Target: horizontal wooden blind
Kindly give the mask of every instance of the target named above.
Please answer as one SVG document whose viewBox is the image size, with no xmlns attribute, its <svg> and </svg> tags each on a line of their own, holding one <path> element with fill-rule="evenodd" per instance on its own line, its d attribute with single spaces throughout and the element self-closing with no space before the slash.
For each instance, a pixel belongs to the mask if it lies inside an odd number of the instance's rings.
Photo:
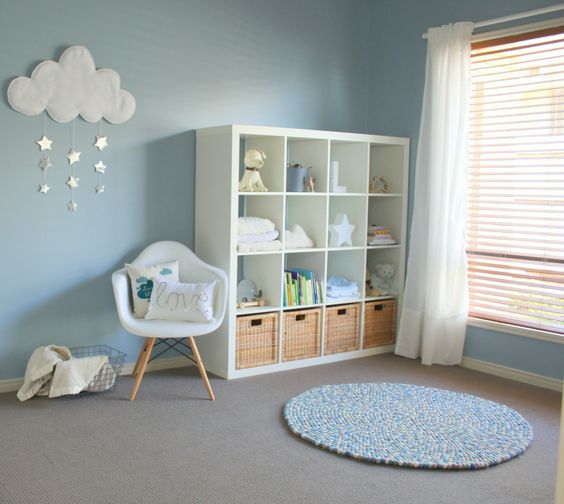
<svg viewBox="0 0 564 504">
<path fill-rule="evenodd" d="M 470 297 L 470 316 L 564 334 L 564 27 L 544 31 L 472 44 L 471 57 L 472 93 L 471 100 L 470 127 L 467 244 Z"/>
</svg>

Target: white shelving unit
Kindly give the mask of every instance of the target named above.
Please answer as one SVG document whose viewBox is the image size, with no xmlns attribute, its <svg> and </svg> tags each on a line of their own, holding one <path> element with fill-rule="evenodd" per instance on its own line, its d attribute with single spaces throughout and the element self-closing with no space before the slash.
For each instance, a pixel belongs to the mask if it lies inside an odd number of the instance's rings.
<svg viewBox="0 0 564 504">
<path fill-rule="evenodd" d="M 224 322 L 219 330 L 198 342 L 207 368 L 212 372 L 228 379 L 313 365 L 392 351 L 393 345 L 363 349 L 364 303 L 390 297 L 367 296 L 365 290 L 366 273 L 380 263 L 395 263 L 398 269 L 394 279 L 399 314 L 404 277 L 407 202 L 409 139 L 397 137 L 255 126 L 231 125 L 197 130 L 196 169 L 196 218 L 195 241 L 197 255 L 206 261 L 225 270 L 229 279 L 228 306 Z M 282 362 L 282 339 L 285 313 L 306 307 L 283 307 L 284 269 L 293 267 L 312 270 L 325 287 L 327 279 L 334 275 L 344 276 L 357 282 L 361 290 L 361 298 L 326 302 L 312 306 L 321 309 L 321 351 L 318 357 Z M 236 340 L 237 316 L 272 312 L 279 314 L 278 349 L 276 363 L 236 370 Z M 270 252 L 238 253 L 237 248 L 237 220 L 239 216 L 255 216 L 267 218 L 274 222 L 283 242 L 283 231 L 298 223 L 315 242 L 313 249 L 285 250 Z M 360 314 L 360 350 L 324 355 L 326 314 L 328 306 L 357 302 Z M 268 155 L 260 175 L 269 193 L 242 193 L 238 191 L 238 183 L 244 167 L 242 161 L 245 151 L 250 148 L 262 150 Z M 286 192 L 286 164 L 295 161 L 311 168 L 311 174 L 316 178 L 315 193 Z M 242 278 L 252 279 L 268 301 L 268 306 L 242 309 L 236 309 L 236 286 Z M 352 247 L 329 247 L 328 227 L 339 213 L 346 213 L 350 222 L 356 226 L 352 236 Z M 391 229 L 399 244 L 379 247 L 367 246 L 366 230 L 369 224 L 385 225 Z M 330 165 L 332 161 L 339 161 L 339 185 L 347 186 L 347 193 L 330 193 Z M 372 176 L 385 176 L 390 192 L 383 194 L 369 194 L 368 189 Z"/>
</svg>

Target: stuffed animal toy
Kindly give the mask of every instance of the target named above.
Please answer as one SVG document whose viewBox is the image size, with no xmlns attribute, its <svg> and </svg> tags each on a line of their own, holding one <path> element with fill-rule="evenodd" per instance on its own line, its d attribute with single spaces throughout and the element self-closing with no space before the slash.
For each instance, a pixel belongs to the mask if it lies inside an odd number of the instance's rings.
<svg viewBox="0 0 564 504">
<path fill-rule="evenodd" d="M 379 296 L 384 295 L 394 295 L 396 294 L 392 286 L 393 277 L 397 268 L 394 264 L 377 264 L 370 276 L 370 290 L 369 295 Z"/>
<path fill-rule="evenodd" d="M 253 149 L 248 149 L 244 158 L 245 170 L 242 178 L 239 183 L 239 191 L 244 192 L 267 192 L 268 190 L 262 182 L 259 171 L 264 166 L 264 161 L 267 157 L 264 152 Z"/>
</svg>

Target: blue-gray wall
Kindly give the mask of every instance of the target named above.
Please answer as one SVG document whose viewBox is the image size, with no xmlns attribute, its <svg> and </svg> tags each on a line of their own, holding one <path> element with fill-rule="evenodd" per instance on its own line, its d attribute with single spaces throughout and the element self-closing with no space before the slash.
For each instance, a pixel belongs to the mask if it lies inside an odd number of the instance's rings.
<svg viewBox="0 0 564 504">
<path fill-rule="evenodd" d="M 367 17 L 364 2 L 341 0 L 220 0 L 21 0 L 0 0 L 0 65 L 3 99 L 0 109 L 0 256 L 4 265 L 0 293 L 0 379 L 22 377 L 31 350 L 47 342 L 74 346 L 107 343 L 135 357 L 140 340 L 123 332 L 116 317 L 110 278 L 111 272 L 133 258 L 144 246 L 157 239 L 174 239 L 193 245 L 194 215 L 194 128 L 215 125 L 241 123 L 351 131 L 365 129 L 367 61 L 362 51 L 366 35 L 362 28 Z M 52 189 L 46 196 L 36 193 L 40 178 L 36 140 L 42 135 L 42 118 L 18 115 L 4 102 L 8 81 L 19 75 L 28 75 L 39 61 L 56 58 L 69 45 L 83 45 L 90 49 L 98 67 L 114 68 L 121 76 L 122 86 L 137 98 L 137 112 L 129 122 L 114 126 L 103 124 L 103 132 L 109 136 L 109 146 L 103 153 L 108 169 L 105 177 L 106 193 L 94 195 L 96 179 L 92 165 L 97 159 L 92 143 L 98 126 L 76 120 L 76 149 L 83 152 L 78 169 L 80 188 L 76 193 L 79 211 L 71 214 L 65 207 L 70 195 L 65 183 L 69 169 L 64 158 L 70 145 L 70 124 L 47 123 L 47 135 L 54 140 L 48 183 Z"/>
<path fill-rule="evenodd" d="M 127 352 L 132 359 L 139 346 L 137 339 L 123 332 L 116 317 L 109 274 L 136 255 L 146 244 L 159 239 L 174 239 L 193 245 L 194 213 L 194 129 L 211 125 L 242 123 L 402 135 L 417 139 L 424 73 L 425 45 L 419 36 L 429 27 L 452 21 L 485 19 L 555 3 L 529 0 L 418 1 L 366 0 L 160 0 L 97 0 L 0 0 L 0 66 L 3 100 L 0 109 L 0 150 L 2 154 L 0 193 L 0 256 L 5 267 L 0 298 L 0 379 L 22 377 L 30 351 L 41 344 L 56 343 L 74 346 L 107 343 Z M 28 74 L 40 60 L 57 59 L 66 47 L 80 44 L 90 48 L 98 67 L 114 68 L 122 77 L 122 86 L 137 98 L 137 113 L 128 123 L 115 126 L 102 124 L 111 146 L 104 151 L 106 193 L 96 196 L 93 190 L 96 180 L 91 164 L 97 160 L 92 142 L 98 126 L 76 120 L 76 149 L 82 151 L 79 173 L 81 186 L 76 195 L 80 210 L 74 214 L 65 209 L 69 191 L 64 184 L 69 170 L 64 161 L 71 137 L 71 125 L 47 121 L 47 135 L 55 140 L 48 180 L 51 190 L 46 196 L 35 193 L 40 179 L 36 141 L 42 134 L 42 119 L 25 117 L 13 111 L 5 102 L 5 91 L 11 78 Z M 472 331 L 468 338 L 467 355 L 559 378 L 564 347 L 515 337 Z"/>
<path fill-rule="evenodd" d="M 412 138 L 410 176 L 410 212 L 412 211 L 414 171 L 425 73 L 426 43 L 420 36 L 430 27 L 458 21 L 475 21 L 486 20 L 557 4 L 556 0 L 424 0 L 378 0 L 371 3 L 370 40 L 370 77 L 368 130 L 394 135 L 407 136 Z M 464 352 L 465 356 L 503 365 L 559 379 L 563 378 L 564 364 L 564 345 L 469 327 Z M 536 17 L 523 22 L 540 21 L 543 17 Z M 497 29 L 504 26 L 493 26 L 489 29 Z"/>
</svg>

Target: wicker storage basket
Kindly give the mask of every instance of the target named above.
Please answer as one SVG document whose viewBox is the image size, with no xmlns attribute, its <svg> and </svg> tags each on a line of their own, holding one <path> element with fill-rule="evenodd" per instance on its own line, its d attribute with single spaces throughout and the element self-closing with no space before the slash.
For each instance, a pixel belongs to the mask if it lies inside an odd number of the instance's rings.
<svg viewBox="0 0 564 504">
<path fill-rule="evenodd" d="M 341 305 L 327 307 L 326 312 L 326 325 L 325 354 L 332 354 L 356 350 L 359 350 L 359 329 L 360 305 L 356 302 L 355 304 Z"/>
<path fill-rule="evenodd" d="M 393 344 L 395 342 L 396 326 L 397 303 L 395 299 L 390 299 L 386 300 L 369 302 L 365 303 L 364 331 L 364 341 L 363 348 L 370 348 Z"/>
<path fill-rule="evenodd" d="M 304 310 L 288 311 L 284 313 L 284 324 L 282 358 L 283 361 L 289 361 L 310 358 L 320 356 L 321 350 L 321 308 L 313 308 Z"/>
<path fill-rule="evenodd" d="M 262 313 L 237 317 L 236 354 L 236 369 L 241 369 L 277 363 L 278 357 L 278 348 L 279 316 L 277 312 L 272 313 Z"/>
</svg>

